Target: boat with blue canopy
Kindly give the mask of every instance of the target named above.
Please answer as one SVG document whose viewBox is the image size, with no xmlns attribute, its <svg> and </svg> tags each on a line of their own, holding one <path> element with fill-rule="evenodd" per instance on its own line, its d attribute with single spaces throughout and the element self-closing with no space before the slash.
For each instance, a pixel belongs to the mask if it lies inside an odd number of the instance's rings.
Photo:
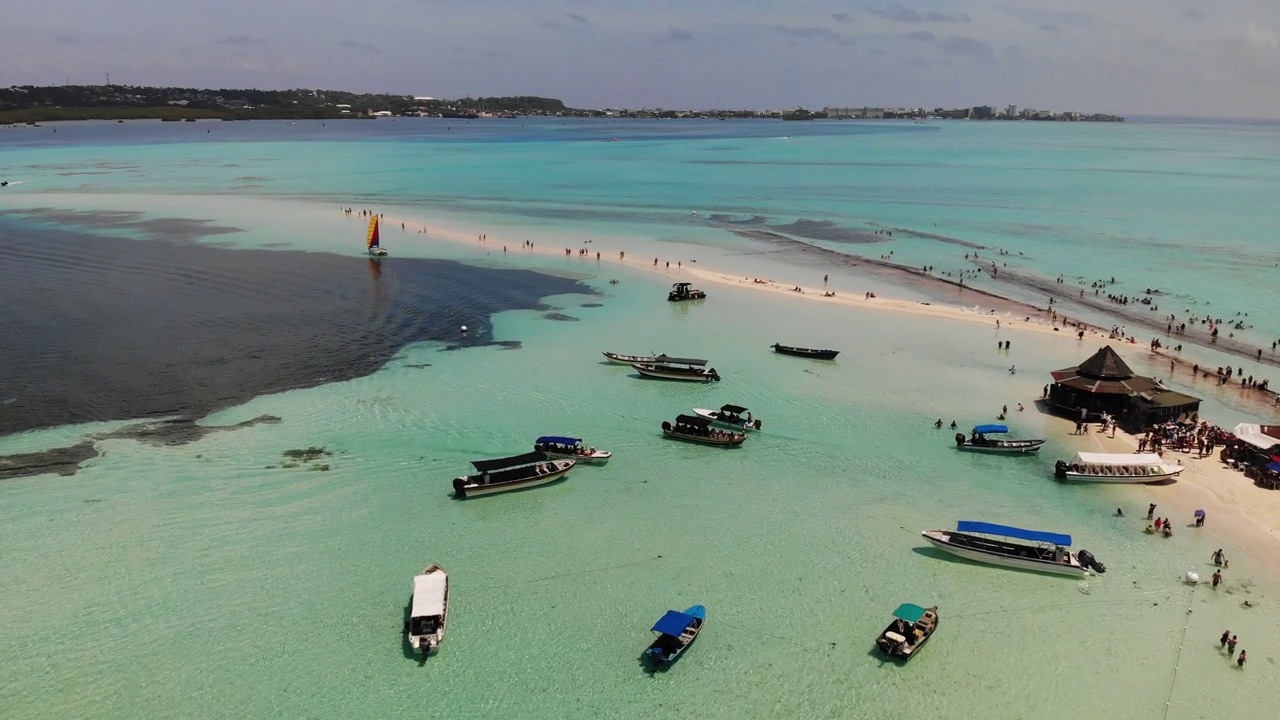
<svg viewBox="0 0 1280 720">
<path fill-rule="evenodd" d="M 938 626 L 937 606 L 926 608 L 910 603 L 903 603 L 893 613 L 894 619 L 876 640 L 876 645 L 887 658 L 906 661 L 915 656 L 932 635 Z"/>
<path fill-rule="evenodd" d="M 922 536 L 935 547 L 954 555 L 977 562 L 1040 572 L 1078 576 L 1105 572 L 1105 566 L 1086 550 L 1075 552 L 1068 550 L 1073 541 L 1070 535 L 974 521 L 958 521 L 956 531 L 938 530 L 923 531 Z M 1016 543 L 1011 540 L 1023 540 L 1033 544 Z"/>
<path fill-rule="evenodd" d="M 674 662 L 696 639 L 706 620 L 706 608 L 701 605 L 694 605 L 683 612 L 669 610 L 650 628 L 657 637 L 644 652 L 644 656 L 649 660 L 654 669 L 664 668 Z"/>
<path fill-rule="evenodd" d="M 593 464 L 603 464 L 611 458 L 612 452 L 599 450 L 593 447 L 584 447 L 580 438 L 576 438 L 561 436 L 543 436 L 534 441 L 534 450 L 544 453 L 548 458 L 565 459 L 572 459 L 582 463 Z"/>
<path fill-rule="evenodd" d="M 1038 451 L 1045 443 L 1046 439 L 1016 439 L 987 437 L 991 435 L 1003 435 L 1009 432 L 1008 426 L 1001 424 L 986 424 L 975 426 L 967 438 L 962 432 L 955 435 L 956 447 L 962 450 L 990 453 L 1019 454 Z"/>
</svg>

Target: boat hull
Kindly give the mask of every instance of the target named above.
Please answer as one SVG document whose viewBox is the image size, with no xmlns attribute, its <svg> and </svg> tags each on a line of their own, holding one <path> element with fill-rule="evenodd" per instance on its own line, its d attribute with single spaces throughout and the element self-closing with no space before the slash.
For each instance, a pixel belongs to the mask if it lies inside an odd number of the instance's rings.
<svg viewBox="0 0 1280 720">
<path fill-rule="evenodd" d="M 368 255 L 375 257 L 383 257 L 387 255 L 387 251 L 383 249 L 379 248 L 372 248 L 368 250 Z"/>
<path fill-rule="evenodd" d="M 733 434 L 726 438 L 716 438 L 675 432 L 664 428 L 663 432 L 666 437 L 687 442 L 709 445 L 727 447 L 735 447 L 741 445 L 746 438 L 745 434 Z"/>
<path fill-rule="evenodd" d="M 553 451 L 541 450 L 548 457 L 554 459 L 562 459 L 573 460 L 580 464 L 606 464 L 613 454 L 609 451 L 598 451 L 589 455 L 582 455 L 570 453 L 560 453 Z"/>
<path fill-rule="evenodd" d="M 964 451 L 997 454 L 1022 454 L 1035 452 L 1039 451 L 1046 441 L 1044 440 L 1037 440 L 1033 441 L 1024 441 L 1029 444 L 1021 445 L 1002 445 L 996 446 L 971 444 L 967 441 L 963 444 L 957 444 L 957 448 Z"/>
<path fill-rule="evenodd" d="M 631 365 L 641 376 L 649 378 L 693 382 L 708 382 L 719 381 L 719 376 L 710 370 L 701 370 L 694 372 L 675 371 L 638 363 Z"/>
<path fill-rule="evenodd" d="M 822 360 L 834 360 L 840 351 L 836 351 L 827 349 L 812 349 L 787 346 L 776 344 L 771 347 L 776 353 L 796 357 L 801 357 Z"/>
<path fill-rule="evenodd" d="M 489 495 L 541 486 L 555 482 L 565 476 L 576 464 L 574 460 L 549 460 L 557 468 L 550 472 L 505 482 L 482 484 L 474 481 L 474 476 L 463 476 L 455 479 L 454 484 L 455 494 L 461 499 Z"/>
<path fill-rule="evenodd" d="M 922 536 L 935 547 L 955 556 L 985 564 L 1044 573 L 1081 577 L 1089 573 L 1088 569 L 1080 566 L 1073 553 L 1071 564 L 1013 556 L 982 550 L 978 548 L 960 546 L 950 542 L 949 537 L 952 533 L 934 530 L 922 532 Z"/>
<path fill-rule="evenodd" d="M 657 356 L 638 356 L 604 351 L 602 354 L 611 362 L 616 364 L 631 365 L 638 363 L 650 364 L 657 361 Z"/>
<path fill-rule="evenodd" d="M 1159 482 L 1175 478 L 1180 474 L 1180 471 L 1163 473 L 1158 475 L 1134 476 L 1093 475 L 1067 472 L 1063 480 L 1085 483 L 1120 484 L 1142 484 Z"/>
</svg>

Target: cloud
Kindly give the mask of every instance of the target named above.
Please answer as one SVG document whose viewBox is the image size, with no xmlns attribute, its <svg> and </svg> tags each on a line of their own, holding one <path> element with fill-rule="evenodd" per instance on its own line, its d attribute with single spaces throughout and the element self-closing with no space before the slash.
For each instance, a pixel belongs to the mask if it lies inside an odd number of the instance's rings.
<svg viewBox="0 0 1280 720">
<path fill-rule="evenodd" d="M 347 39 L 340 42 L 339 47 L 357 50 L 373 54 L 382 52 L 381 48 L 371 42 L 365 42 Z"/>
<path fill-rule="evenodd" d="M 1082 29 L 1095 29 L 1102 26 L 1102 22 L 1094 15 L 1070 10 L 1055 10 L 1015 6 L 996 6 L 998 11 L 1009 16 L 1037 26 L 1050 32 L 1056 32 L 1067 27 Z M 1053 26 L 1059 30 L 1047 30 L 1046 26 Z"/>
<path fill-rule="evenodd" d="M 661 44 L 689 43 L 695 41 L 695 36 L 689 31 L 673 26 L 664 33 L 655 36 L 651 39 L 656 43 Z"/>
<path fill-rule="evenodd" d="M 80 44 L 81 40 L 75 37 L 64 35 L 60 35 L 53 38 L 55 43 L 66 45 L 75 45 Z"/>
<path fill-rule="evenodd" d="M 540 27 L 561 31 L 590 31 L 594 27 L 591 21 L 582 15 L 574 13 L 565 13 L 556 18 L 544 20 L 539 23 Z"/>
<path fill-rule="evenodd" d="M 825 27 L 813 26 L 793 26 L 775 25 L 774 29 L 780 33 L 792 37 L 807 40 L 820 40 L 850 47 L 854 44 L 853 40 Z"/>
<path fill-rule="evenodd" d="M 266 43 L 266 39 L 252 37 L 245 35 L 229 35 L 222 38 L 212 41 L 216 44 L 233 45 L 253 45 Z"/>
<path fill-rule="evenodd" d="M 850 24 L 853 22 L 853 18 L 851 14 L 846 12 L 839 12 L 833 14 L 830 16 L 833 21 L 843 24 Z"/>
<path fill-rule="evenodd" d="M 1195 20 L 1201 20 L 1207 17 L 1205 13 L 1198 8 L 1192 7 L 1183 12 L 1183 17 Z"/>
<path fill-rule="evenodd" d="M 940 42 L 939 46 L 946 54 L 963 57 L 967 57 L 982 62 L 990 62 L 994 60 L 994 53 L 991 47 L 985 43 L 972 38 L 961 36 L 950 36 Z"/>
<path fill-rule="evenodd" d="M 917 12 L 899 2 L 893 2 L 887 9 L 881 8 L 869 8 L 868 13 L 898 23 L 968 23 L 971 19 L 968 15 L 961 13 L 951 15 L 936 11 Z"/>
<path fill-rule="evenodd" d="M 1050 23 L 1039 24 L 1038 28 L 1046 32 L 1057 33 L 1063 32 L 1062 27 L 1056 24 Z"/>
<path fill-rule="evenodd" d="M 937 38 L 932 32 L 920 30 L 905 33 L 902 37 L 909 40 L 920 42 L 930 43 L 931 44 L 936 42 Z"/>
<path fill-rule="evenodd" d="M 1219 55 L 1222 63 L 1235 74 L 1246 81 L 1268 85 L 1280 85 L 1280 39 L 1274 31 L 1269 28 L 1250 22 L 1234 35 L 1223 38 L 1218 42 Z"/>
</svg>

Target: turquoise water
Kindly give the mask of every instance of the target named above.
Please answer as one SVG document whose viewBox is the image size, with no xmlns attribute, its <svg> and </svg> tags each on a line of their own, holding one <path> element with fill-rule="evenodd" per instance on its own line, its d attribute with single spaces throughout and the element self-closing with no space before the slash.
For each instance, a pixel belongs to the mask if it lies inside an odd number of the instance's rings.
<svg viewBox="0 0 1280 720">
<path fill-rule="evenodd" d="M 0 630 L 0 704 L 12 718 L 60 717 L 1025 717 L 1260 717 L 1268 713 L 1280 627 L 1270 610 L 1275 580 L 1209 528 L 1159 540 L 1140 533 L 1142 522 L 1110 517 L 1117 504 L 1136 517 L 1159 489 L 1062 486 L 1049 479 L 1053 460 L 1072 451 L 1071 439 L 1032 406 L 1049 371 L 1087 357 L 1097 342 L 1014 333 L 1011 354 L 994 353 L 995 328 L 889 313 L 864 313 L 720 286 L 699 306 L 664 304 L 662 287 L 679 273 L 455 244 L 389 232 L 392 254 L 420 254 L 574 274 L 607 295 L 551 297 L 555 309 L 577 321 L 549 321 L 540 310 L 496 316 L 494 336 L 523 346 L 443 352 L 433 344 L 413 345 L 372 376 L 260 398 L 207 419 L 220 426 L 271 413 L 284 419 L 170 448 L 114 439 L 74 477 L 41 476 L 0 483 L 0 598 L 9 619 Z M 760 272 L 810 272 L 777 255 L 742 255 L 750 244 L 688 217 L 688 208 L 902 226 L 937 221 L 956 237 L 1038 213 L 975 198 L 1017 194 L 1027 168 L 1079 162 L 1079 142 L 1097 158 L 1128 153 L 1159 166 L 1189 138 L 1215 141 L 1219 158 L 1252 144 L 1261 157 L 1273 136 L 1198 127 L 978 125 L 794 129 L 794 123 L 681 126 L 550 126 L 462 140 L 362 123 L 335 143 L 308 125 L 218 123 L 209 134 L 244 133 L 240 141 L 111 144 L 88 136 L 71 148 L 11 145 L 0 156 L 4 177 L 22 177 L 4 208 L 135 209 L 152 215 L 203 218 L 244 230 L 213 241 L 353 253 L 361 224 L 337 213 L 338 204 L 395 208 L 412 217 L 556 238 L 596 237 L 604 248 L 679 248 Z M 1106 574 L 1083 583 L 936 558 L 917 535 L 963 517 L 1067 532 L 1109 566 Z M 579 468 L 557 486 L 462 502 L 449 498 L 449 482 L 470 460 L 520 452 L 538 435 L 565 433 L 616 453 L 608 466 Z M 1152 266 L 1171 282 L 1194 283 L 1190 231 L 1142 199 L 1164 195 L 1168 176 L 1152 171 L 1129 177 L 1131 217 L 1094 217 L 1092 184 L 1056 188 L 1064 213 L 1103 232 L 1159 235 L 1172 264 Z M 399 628 L 413 573 L 435 560 L 453 576 L 451 629 L 439 656 L 422 666 L 405 656 Z M 681 412 L 729 402 L 750 406 L 765 427 L 732 452 L 664 441 L 657 426 Z M 1020 433 L 1050 437 L 1042 458 L 996 458 L 956 453 L 936 417 L 968 427 L 1020 401 L 1029 407 L 1010 421 Z M 707 605 L 708 629 L 673 670 L 650 679 L 638 664 L 650 624 L 668 608 Z M 874 637 L 901 601 L 940 606 L 939 635 L 905 668 L 881 663 L 872 652 Z M 638 380 L 625 367 L 602 364 L 601 349 L 706 356 L 725 379 L 711 387 Z M 685 161 L 717 154 L 763 163 L 775 158 L 836 156 L 833 146 L 880 159 L 845 184 L 864 193 L 850 201 L 817 166 L 760 171 Z M 1233 560 L 1226 590 L 1190 589 L 1177 579 L 1224 545 Z M 91 430 L 80 426 L 0 438 L 5 454 L 64 444 Z M 1071 241 L 1136 276 L 1144 253 L 1083 234 Z M 1228 392 L 1209 392 L 1204 412 L 1223 424 L 1260 416 Z M 1079 252 L 1038 234 L 1015 240 L 1044 269 Z M 772 355 L 773 341 L 844 349 L 835 364 Z M 948 188 L 937 153 L 991 158 L 993 176 L 954 166 L 959 188 Z M 1251 661 L 1242 674 L 1217 653 L 1216 637 L 1228 626 L 1240 634 Z M 323 445 L 330 471 L 281 467 L 285 449 Z M 1232 199 L 1240 223 L 1264 228 L 1274 207 Z M 1263 193 L 1267 163 L 1239 162 L 1240 183 Z M 1238 301 L 1241 282 L 1199 289 L 1216 304 Z M 103 165 L 106 175 L 70 176 L 28 167 Z M 934 200 L 894 200 L 932 176 Z M 232 173 L 260 177 L 253 188 L 227 188 Z M 1237 242 L 1264 256 L 1265 241 L 1242 232 Z M 585 134 L 626 137 L 617 144 L 578 139 Z M 153 133 L 204 132 L 200 122 Z M 873 285 L 842 273 L 839 288 Z M 933 171 L 911 164 L 911 153 L 937 164 Z"/>
</svg>

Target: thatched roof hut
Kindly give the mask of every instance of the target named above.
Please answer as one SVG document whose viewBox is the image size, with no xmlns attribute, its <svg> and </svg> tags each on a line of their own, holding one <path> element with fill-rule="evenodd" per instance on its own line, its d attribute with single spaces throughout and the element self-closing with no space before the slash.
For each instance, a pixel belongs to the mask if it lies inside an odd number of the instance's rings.
<svg viewBox="0 0 1280 720">
<path fill-rule="evenodd" d="M 1198 411 L 1200 399 L 1163 387 L 1153 378 L 1137 376 L 1111 346 L 1105 346 L 1079 365 L 1051 372 L 1054 382 L 1048 396 L 1055 410 L 1070 417 L 1082 419 L 1092 419 L 1104 413 L 1126 420 L 1135 425 L 1148 425 L 1173 419 Z"/>
</svg>

